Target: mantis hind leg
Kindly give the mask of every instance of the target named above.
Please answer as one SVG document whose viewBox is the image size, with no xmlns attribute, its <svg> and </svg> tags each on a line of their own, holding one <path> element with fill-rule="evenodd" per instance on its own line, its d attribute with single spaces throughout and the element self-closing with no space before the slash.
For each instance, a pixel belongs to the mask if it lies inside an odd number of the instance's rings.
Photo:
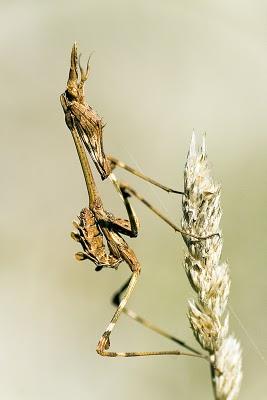
<svg viewBox="0 0 267 400">
<path fill-rule="evenodd" d="M 137 282 L 138 277 L 140 272 L 140 270 L 134 271 L 131 277 L 128 281 L 125 287 L 125 292 L 117 307 L 116 311 L 111 320 L 105 331 L 101 337 L 98 343 L 96 351 L 99 355 L 103 356 L 116 357 L 118 354 L 114 352 L 107 351 L 110 346 L 110 340 L 109 338 L 120 316 L 130 297 L 132 293 Z"/>
<path fill-rule="evenodd" d="M 131 352 L 119 352 L 109 351 L 110 343 L 110 336 L 113 330 L 131 295 L 133 291 L 137 281 L 140 271 L 141 270 L 134 271 L 131 277 L 123 287 L 125 293 L 120 301 L 116 311 L 105 331 L 101 337 L 98 343 L 96 351 L 99 355 L 107 357 L 131 357 L 144 356 L 167 355 L 180 355 L 193 356 L 205 359 L 208 359 L 207 356 L 200 354 L 197 352 L 182 352 L 177 350 L 169 351 L 153 351 Z"/>
<path fill-rule="evenodd" d="M 139 323 L 145 327 L 166 338 L 187 349 L 196 354 L 200 355 L 201 353 L 197 350 L 188 345 L 183 341 L 177 338 L 173 335 L 168 333 L 162 329 L 151 323 L 151 322 L 135 313 L 135 312 L 125 307 L 123 309 L 123 313 L 125 314 L 132 319 Z M 113 295 L 112 300 L 112 304 L 117 307 L 120 304 L 121 298 L 123 294 L 129 285 L 130 279 L 128 279 L 124 285 Z"/>
</svg>

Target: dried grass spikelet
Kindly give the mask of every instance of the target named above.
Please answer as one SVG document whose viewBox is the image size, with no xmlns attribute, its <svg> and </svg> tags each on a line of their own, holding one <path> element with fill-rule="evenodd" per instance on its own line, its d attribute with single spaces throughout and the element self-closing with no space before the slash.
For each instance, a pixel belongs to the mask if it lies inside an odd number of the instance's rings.
<svg viewBox="0 0 267 400">
<path fill-rule="evenodd" d="M 232 336 L 228 336 L 223 342 L 221 346 L 215 355 L 216 363 L 216 368 L 223 373 L 218 374 L 215 379 L 216 385 L 216 390 L 218 399 L 227 400 L 231 400 L 237 397 L 239 391 L 242 378 L 242 368 L 241 351 L 239 342 Z"/>
<path fill-rule="evenodd" d="M 238 342 L 231 337 L 227 337 L 229 322 L 228 315 L 223 318 L 229 296 L 230 284 L 229 269 L 227 263 L 219 263 L 223 244 L 221 235 L 216 235 L 201 241 L 185 235 L 183 237 L 189 251 L 185 256 L 185 271 L 192 287 L 197 295 L 197 300 L 189 302 L 188 316 L 194 335 L 202 347 L 210 353 L 212 376 L 215 398 L 219 400 L 233 399 L 238 393 L 242 377 L 241 368 L 241 350 Z M 184 174 L 184 193 L 182 206 L 183 210 L 182 224 L 183 230 L 198 236 L 208 236 L 213 234 L 220 233 L 220 221 L 222 213 L 220 202 L 220 186 L 213 181 L 208 164 L 206 151 L 205 136 L 200 149 L 196 149 L 195 135 L 193 134 Z"/>
</svg>

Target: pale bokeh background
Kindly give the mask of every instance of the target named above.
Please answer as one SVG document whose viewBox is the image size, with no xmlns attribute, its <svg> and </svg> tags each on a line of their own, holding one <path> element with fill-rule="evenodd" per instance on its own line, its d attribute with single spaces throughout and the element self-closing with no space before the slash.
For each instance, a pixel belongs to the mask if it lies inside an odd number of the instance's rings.
<svg viewBox="0 0 267 400">
<path fill-rule="evenodd" d="M 72 220 L 86 204 L 86 194 L 81 171 L 70 135 L 65 125 L 59 97 L 65 88 L 72 42 L 77 39 L 85 62 L 87 55 L 93 50 L 91 78 L 87 86 L 88 99 L 107 123 L 105 130 L 105 150 L 168 185 L 182 188 L 183 169 L 192 131 L 207 132 L 208 152 L 214 175 L 223 187 L 223 206 L 224 258 L 230 262 L 232 280 L 231 295 L 231 329 L 242 342 L 244 361 L 244 377 L 240 399 L 266 399 L 267 348 L 266 305 L 266 183 L 267 4 L 263 1 L 104 1 L 69 1 L 2 1 L 0 18 L 1 64 L 1 259 L 0 282 L 0 398 L 7 400 L 139 399 L 212 399 L 209 371 L 204 362 L 185 358 L 103 359 L 96 355 L 95 346 L 114 310 L 109 302 L 112 293 L 130 275 L 127 266 L 122 264 L 118 272 L 105 270 L 96 274 L 92 264 L 75 262 L 73 255 L 80 247 L 69 238 Z M 143 273 L 131 303 L 132 308 L 190 343 L 195 344 L 186 318 L 187 300 L 194 296 L 182 268 L 184 246 L 181 239 L 140 205 L 133 201 L 142 225 L 140 237 L 131 241 L 143 267 Z M 157 350 L 175 348 L 172 344 L 139 326 L 123 316 L 113 336 L 112 344 L 114 350 Z M 151 187 L 127 175 L 130 182 L 179 224 L 181 200 Z M 127 215 L 108 180 L 100 186 L 106 207 L 121 216 Z M 118 176 L 126 178 L 126 174 L 118 170 Z"/>
</svg>

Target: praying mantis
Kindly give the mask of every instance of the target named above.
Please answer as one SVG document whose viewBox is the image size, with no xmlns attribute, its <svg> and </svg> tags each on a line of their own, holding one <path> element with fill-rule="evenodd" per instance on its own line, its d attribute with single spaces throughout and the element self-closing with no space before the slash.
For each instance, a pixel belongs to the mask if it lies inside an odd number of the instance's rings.
<svg viewBox="0 0 267 400">
<path fill-rule="evenodd" d="M 206 358 L 206 356 L 169 334 L 145 320 L 125 307 L 134 289 L 141 272 L 141 266 L 134 252 L 121 235 L 132 238 L 138 236 L 139 222 L 129 200 L 133 196 L 138 199 L 176 231 L 195 240 L 205 240 L 214 235 L 199 237 L 185 232 L 174 224 L 130 186 L 119 182 L 112 171 L 117 166 L 122 168 L 158 187 L 170 193 L 183 194 L 182 192 L 169 188 L 146 176 L 140 172 L 111 156 L 106 157 L 103 146 L 103 122 L 96 112 L 86 102 L 84 91 L 84 86 L 89 74 L 89 58 L 85 71 L 82 67 L 77 52 L 77 46 L 75 42 L 71 54 L 71 63 L 66 91 L 59 97 L 65 114 L 65 122 L 72 135 L 80 161 L 87 189 L 89 200 L 88 208 L 82 209 L 79 217 L 79 221 L 74 223 L 77 232 L 72 232 L 72 238 L 81 244 L 83 251 L 76 254 L 78 260 L 89 259 L 94 263 L 97 271 L 106 268 L 117 269 L 120 263 L 125 261 L 131 271 L 131 277 L 113 297 L 113 303 L 117 308 L 110 322 L 99 340 L 97 347 L 97 353 L 102 356 L 115 357 L 119 356 L 126 357 L 160 355 L 185 355 Z M 189 352 L 182 352 L 178 350 L 165 351 L 119 352 L 109 351 L 111 334 L 122 312 L 126 313 L 132 318 L 158 333 L 185 347 Z M 129 220 L 116 218 L 109 212 L 105 210 L 97 189 L 87 156 L 86 151 L 89 153 L 102 179 L 110 178 L 117 189 L 124 202 Z"/>
</svg>

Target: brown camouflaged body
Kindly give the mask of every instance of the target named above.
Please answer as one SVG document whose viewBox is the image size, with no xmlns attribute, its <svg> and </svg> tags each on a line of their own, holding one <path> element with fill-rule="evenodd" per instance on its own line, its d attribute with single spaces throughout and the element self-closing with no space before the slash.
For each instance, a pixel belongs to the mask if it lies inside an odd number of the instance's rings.
<svg viewBox="0 0 267 400">
<path fill-rule="evenodd" d="M 78 231 L 78 233 L 72 233 L 72 237 L 77 241 L 81 243 L 83 249 L 83 253 L 77 253 L 75 257 L 79 260 L 89 259 L 93 261 L 96 266 L 96 270 L 100 270 L 104 267 L 116 269 L 123 260 L 127 263 L 132 271 L 140 269 L 140 265 L 132 249 L 130 249 L 128 245 L 118 232 L 126 234 L 130 231 L 130 225 L 129 221 L 122 219 L 115 219 L 113 215 L 104 211 L 102 207 L 97 207 L 94 212 L 85 207 L 81 212 L 79 218 L 79 223 L 74 222 L 74 226 Z M 109 248 L 107 253 L 106 245 Z"/>
</svg>

